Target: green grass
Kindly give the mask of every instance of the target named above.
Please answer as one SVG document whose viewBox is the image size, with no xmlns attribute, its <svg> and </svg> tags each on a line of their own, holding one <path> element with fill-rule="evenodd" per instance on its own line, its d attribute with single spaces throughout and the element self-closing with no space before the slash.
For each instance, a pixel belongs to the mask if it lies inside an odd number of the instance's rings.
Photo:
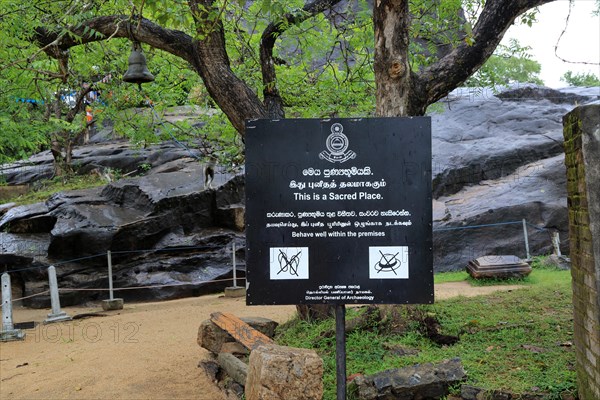
<svg viewBox="0 0 600 400">
<path fill-rule="evenodd" d="M 516 393 L 535 392 L 548 394 L 549 398 L 559 398 L 561 392 L 575 392 L 575 350 L 570 344 L 573 340 L 570 272 L 538 268 L 530 275 L 526 288 L 470 298 L 462 297 L 441 301 L 429 306 L 393 306 L 397 313 L 406 318 L 406 330 L 402 333 L 392 333 L 382 325 L 373 324 L 372 329 L 353 332 L 347 336 L 347 375 L 358 373 L 370 374 L 387 369 L 428 362 L 436 363 L 455 357 L 460 357 L 468 375 L 468 384 L 487 389 L 503 389 Z M 333 319 L 317 323 L 310 323 L 296 319 L 281 327 L 277 337 L 278 344 L 315 349 L 324 360 L 325 372 L 324 380 L 325 400 L 335 400 L 335 340 Z M 419 332 L 417 323 L 408 317 L 415 312 L 435 316 L 441 324 L 443 334 L 460 336 L 460 342 L 451 346 L 438 346 Z M 408 356 L 394 356 L 387 350 L 392 344 L 418 349 L 419 354 Z M 353 318 L 360 310 L 349 309 L 347 319 Z M 460 275 L 443 277 L 457 280 Z"/>
<path fill-rule="evenodd" d="M 434 284 L 437 284 L 449 282 L 454 282 L 465 281 L 470 277 L 466 271 L 453 271 L 451 272 L 446 272 L 438 273 L 434 274 Z"/>
</svg>

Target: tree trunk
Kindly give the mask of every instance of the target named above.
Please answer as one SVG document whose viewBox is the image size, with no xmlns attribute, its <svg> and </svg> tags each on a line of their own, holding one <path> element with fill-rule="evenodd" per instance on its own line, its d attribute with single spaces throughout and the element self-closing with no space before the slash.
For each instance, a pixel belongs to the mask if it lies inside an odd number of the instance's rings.
<svg viewBox="0 0 600 400">
<path fill-rule="evenodd" d="M 410 85 L 410 67 L 408 59 L 408 30 L 410 22 L 409 5 L 409 0 L 381 0 L 374 3 L 373 10 L 373 16 L 375 36 L 375 52 L 374 67 L 376 86 L 376 115 L 385 117 L 404 116 L 409 115 Z M 322 320 L 333 316 L 335 308 L 329 305 L 296 305 L 298 316 L 304 320 Z"/>
<path fill-rule="evenodd" d="M 375 48 L 374 69 L 376 85 L 376 115 L 386 117 L 405 116 L 409 114 L 410 87 L 411 76 L 408 55 L 410 17 L 408 0 L 382 0 L 374 2 L 373 11 L 374 30 L 375 40 Z"/>
</svg>

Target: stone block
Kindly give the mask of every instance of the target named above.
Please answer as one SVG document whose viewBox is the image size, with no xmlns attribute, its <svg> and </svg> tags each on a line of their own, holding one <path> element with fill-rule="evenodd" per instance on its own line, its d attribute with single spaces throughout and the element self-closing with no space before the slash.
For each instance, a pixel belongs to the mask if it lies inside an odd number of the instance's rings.
<svg viewBox="0 0 600 400">
<path fill-rule="evenodd" d="M 543 400 L 547 398 L 547 395 L 543 394 L 525 393 L 514 393 L 504 390 L 487 390 L 468 385 L 461 385 L 461 394 L 460 399 L 463 400 L 535 400 Z"/>
<path fill-rule="evenodd" d="M 244 287 L 239 286 L 235 287 L 227 287 L 224 289 L 224 293 L 225 297 L 233 298 L 244 297 L 246 294 L 246 288 Z"/>
<path fill-rule="evenodd" d="M 440 399 L 449 394 L 449 388 L 465 380 L 467 376 L 460 359 L 451 359 L 435 365 L 429 363 L 416 365 L 399 369 L 386 370 L 369 376 L 360 376 L 353 380 L 349 386 L 349 392 L 362 400 L 384 400 L 407 399 Z"/>
<path fill-rule="evenodd" d="M 323 398 L 323 361 L 314 350 L 294 348 L 275 345 L 260 346 L 251 352 L 250 356 L 245 395 L 247 400 L 318 400 Z"/>
<path fill-rule="evenodd" d="M 44 324 L 48 324 L 52 323 L 68 321 L 72 320 L 72 318 L 63 311 L 60 311 L 62 312 L 48 314 L 47 318 L 43 321 Z"/>
<path fill-rule="evenodd" d="M 123 309 L 124 304 L 124 300 L 121 298 L 114 298 L 116 299 L 108 300 L 103 300 L 102 303 L 102 307 L 104 311 L 116 310 L 120 310 Z"/>
<path fill-rule="evenodd" d="M 532 270 L 531 266 L 526 262 L 515 256 L 511 255 L 491 255 L 478 258 L 469 262 L 466 269 L 470 276 L 476 279 L 491 279 L 522 278 L 530 274 Z"/>
<path fill-rule="evenodd" d="M 210 319 L 201 322 L 198 332 L 197 341 L 198 345 L 216 354 L 220 353 L 224 343 L 229 342 L 235 342 L 235 339 L 228 333 L 214 324 Z M 278 323 L 267 318 L 255 317 L 244 317 L 240 319 L 252 327 L 270 338 L 274 337 L 276 327 L 278 326 Z"/>
</svg>

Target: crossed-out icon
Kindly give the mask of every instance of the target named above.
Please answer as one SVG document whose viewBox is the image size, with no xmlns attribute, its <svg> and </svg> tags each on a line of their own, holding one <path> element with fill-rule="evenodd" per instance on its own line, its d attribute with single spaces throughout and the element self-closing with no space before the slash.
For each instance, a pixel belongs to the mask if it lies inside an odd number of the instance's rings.
<svg viewBox="0 0 600 400">
<path fill-rule="evenodd" d="M 309 279 L 309 247 L 271 247 L 269 261 L 270 259 L 270 279 L 275 280 L 288 280 Z"/>
<path fill-rule="evenodd" d="M 369 246 L 369 279 L 409 279 L 409 250 L 408 246 Z"/>
<path fill-rule="evenodd" d="M 288 258 L 288 255 L 280 249 L 279 250 L 278 260 L 280 268 L 276 275 L 278 275 L 282 272 L 288 272 L 292 275 L 298 276 L 298 270 L 299 260 L 301 256 L 302 251 L 301 250 L 296 253 L 292 257 Z"/>
<path fill-rule="evenodd" d="M 399 251 L 394 254 L 384 254 L 380 249 L 379 252 L 381 254 L 381 258 L 374 267 L 377 272 L 378 273 L 382 271 L 390 271 L 397 275 L 396 271 L 401 265 L 401 261 L 397 258 Z"/>
</svg>

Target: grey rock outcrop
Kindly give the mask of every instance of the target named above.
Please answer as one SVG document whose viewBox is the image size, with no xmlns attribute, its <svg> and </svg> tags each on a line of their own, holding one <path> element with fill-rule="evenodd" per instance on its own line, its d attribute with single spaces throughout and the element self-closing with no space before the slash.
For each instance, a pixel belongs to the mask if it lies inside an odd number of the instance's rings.
<svg viewBox="0 0 600 400">
<path fill-rule="evenodd" d="M 132 173 L 137 171 L 141 173 L 156 168 L 162 168 L 170 162 L 189 157 L 202 157 L 198 151 L 186 149 L 169 142 L 145 147 L 135 147 L 122 140 L 110 140 L 112 141 L 77 147 L 73 151 L 73 167 L 77 174 L 86 174 L 97 168 L 102 170 L 109 169 L 124 174 Z M 3 181 L 10 185 L 32 185 L 36 182 L 51 178 L 53 174 L 52 154 L 48 151 L 44 151 L 25 160 L 2 166 L 0 173 Z"/>
<path fill-rule="evenodd" d="M 164 299 L 195 295 L 217 290 L 227 286 L 227 282 L 209 285 L 204 282 L 230 277 L 231 273 L 231 244 L 235 241 L 243 259 L 244 238 L 240 231 L 243 229 L 230 214 L 239 215 L 238 205 L 243 202 L 244 188 L 242 175 L 217 174 L 215 178 L 216 189 L 204 190 L 201 164 L 189 158 L 181 158 L 178 162 L 142 177 L 123 179 L 103 187 L 57 193 L 44 203 L 11 208 L 0 218 L 0 244 L 4 254 L 21 254 L 30 258 L 3 262 L 6 268 L 17 272 L 24 297 L 42 291 L 47 283 L 43 266 L 56 265 L 61 289 L 106 288 L 106 253 L 111 250 L 115 288 L 130 288 L 117 294 L 126 299 Z M 67 292 L 61 300 L 66 305 L 84 300 L 106 297 L 102 292 Z M 46 306 L 48 299 L 45 295 L 26 300 L 29 306 Z M 35 249 L 23 249 L 22 241 L 32 241 L 32 234 L 36 237 Z"/>
</svg>

